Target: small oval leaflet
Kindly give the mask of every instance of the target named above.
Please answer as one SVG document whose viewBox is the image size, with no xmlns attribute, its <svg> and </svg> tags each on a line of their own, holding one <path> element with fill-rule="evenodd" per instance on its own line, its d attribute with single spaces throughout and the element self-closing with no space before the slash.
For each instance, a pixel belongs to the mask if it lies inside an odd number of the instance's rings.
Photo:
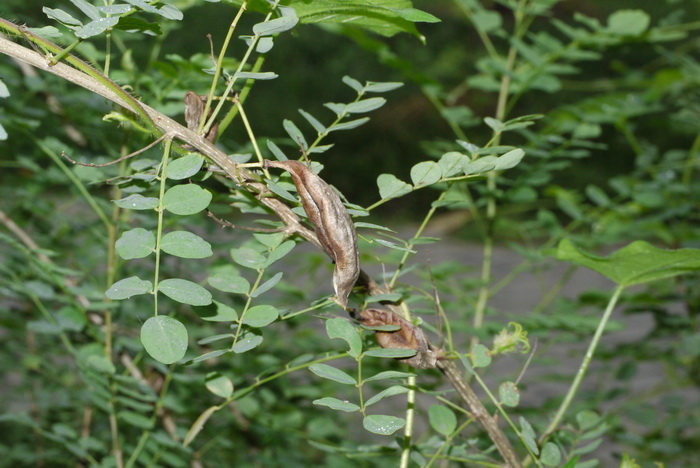
<svg viewBox="0 0 700 468">
<path fill-rule="evenodd" d="M 158 286 L 158 290 L 170 298 L 178 302 L 196 306 L 204 306 L 212 303 L 212 295 L 206 289 L 199 285 L 190 281 L 176 278 L 162 280 Z"/>
<path fill-rule="evenodd" d="M 440 180 L 442 176 L 442 171 L 440 166 L 436 163 L 432 161 L 423 161 L 413 166 L 410 172 L 411 179 L 415 187 L 416 186 L 421 186 L 434 184 Z"/>
<path fill-rule="evenodd" d="M 330 397 L 325 397 L 320 399 L 314 400 L 312 403 L 319 406 L 325 406 L 334 410 L 342 411 L 347 412 L 354 412 L 359 411 L 360 407 L 356 404 L 345 401 L 340 400 L 336 398 Z"/>
<path fill-rule="evenodd" d="M 115 283 L 106 291 L 105 296 L 110 299 L 115 300 L 120 300 L 127 299 L 135 295 L 145 294 L 150 292 L 153 286 L 151 282 L 147 280 L 142 280 L 136 276 L 132 276 L 118 281 Z"/>
<path fill-rule="evenodd" d="M 382 199 L 398 198 L 413 191 L 411 185 L 404 182 L 391 174 L 381 174 L 377 179 L 377 183 L 380 195 Z"/>
<path fill-rule="evenodd" d="M 226 398 L 230 397 L 233 392 L 234 388 L 233 384 L 230 379 L 217 372 L 209 372 L 205 378 L 205 385 L 208 390 L 219 397 Z"/>
<path fill-rule="evenodd" d="M 142 228 L 136 228 L 131 230 L 124 232 L 120 238 L 115 242 L 115 248 L 120 257 L 124 259 L 130 259 L 143 258 L 151 254 L 155 249 L 156 242 L 154 234 L 152 232 Z"/>
<path fill-rule="evenodd" d="M 351 385 L 357 385 L 355 378 L 336 368 L 328 365 L 318 363 L 320 364 L 313 364 L 309 366 L 309 370 L 320 377 L 335 381 L 342 384 Z"/>
<path fill-rule="evenodd" d="M 124 209 L 143 210 L 154 209 L 158 207 L 159 202 L 158 198 L 152 197 L 145 197 L 139 194 L 134 194 L 124 198 L 112 201 L 119 207 Z"/>
<path fill-rule="evenodd" d="M 143 325 L 141 329 L 141 341 L 149 355 L 158 361 L 164 364 L 171 364 L 178 361 L 183 358 L 187 349 L 188 334 L 184 325 L 176 319 L 166 316 L 161 315 L 149 318 Z"/>
<path fill-rule="evenodd" d="M 390 435 L 405 426 L 405 419 L 387 415 L 369 415 L 363 419 L 363 427 L 370 432 L 381 435 Z"/>
<path fill-rule="evenodd" d="M 173 187 L 166 191 L 163 200 L 164 208 L 174 214 L 181 215 L 189 215 L 197 213 L 205 209 L 211 201 L 212 197 L 211 193 L 195 184 L 181 184 Z"/>
<path fill-rule="evenodd" d="M 241 319 L 241 322 L 246 325 L 257 328 L 265 327 L 276 320 L 279 316 L 279 311 L 274 307 L 270 305 L 258 305 L 247 310 Z"/>
<path fill-rule="evenodd" d="M 453 411 L 445 406 L 434 404 L 429 409 L 429 421 L 432 428 L 437 432 L 444 436 L 448 436 L 454 432 L 457 426 L 457 420 Z"/>
<path fill-rule="evenodd" d="M 213 255 L 211 245 L 206 241 L 193 233 L 186 231 L 173 231 L 164 235 L 161 240 L 161 250 L 171 255 L 183 258 L 198 259 L 206 258 Z"/>
<path fill-rule="evenodd" d="M 192 153 L 177 159 L 169 163 L 165 172 L 166 177 L 173 180 L 182 180 L 193 176 L 201 169 L 204 159 L 200 154 Z"/>
</svg>

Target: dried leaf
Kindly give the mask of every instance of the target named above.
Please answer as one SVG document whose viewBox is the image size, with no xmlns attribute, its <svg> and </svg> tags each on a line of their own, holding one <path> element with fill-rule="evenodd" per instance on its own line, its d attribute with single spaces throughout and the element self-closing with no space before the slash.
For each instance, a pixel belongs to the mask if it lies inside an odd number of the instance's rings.
<svg viewBox="0 0 700 468">
<path fill-rule="evenodd" d="M 187 91 L 184 98 L 185 104 L 185 119 L 188 129 L 196 132 L 206 105 L 206 97 L 201 96 L 191 91 Z M 218 121 L 214 121 L 208 132 L 205 136 L 206 139 L 213 143 L 215 142 L 219 124 Z M 206 120 L 210 118 L 213 112 L 213 108 L 211 108 Z"/>
<path fill-rule="evenodd" d="M 413 367 L 424 369 L 435 368 L 437 364 L 438 351 L 433 349 L 420 328 L 391 311 L 383 309 L 366 309 L 359 314 L 358 319 L 362 324 L 372 327 L 387 325 L 401 326 L 400 330 L 392 331 L 375 331 L 379 345 L 384 348 L 395 349 L 412 349 L 417 351 L 417 355 L 399 360 Z"/>
<path fill-rule="evenodd" d="M 356 232 L 350 216 L 337 193 L 323 180 L 299 161 L 277 161 L 265 160 L 265 167 L 272 167 L 284 169 L 290 173 L 308 218 L 314 226 L 317 237 L 324 249 L 334 262 L 335 266 L 333 277 L 333 284 L 339 302 L 345 307 L 347 303 L 348 296 L 358 278 L 360 271 Z"/>
</svg>

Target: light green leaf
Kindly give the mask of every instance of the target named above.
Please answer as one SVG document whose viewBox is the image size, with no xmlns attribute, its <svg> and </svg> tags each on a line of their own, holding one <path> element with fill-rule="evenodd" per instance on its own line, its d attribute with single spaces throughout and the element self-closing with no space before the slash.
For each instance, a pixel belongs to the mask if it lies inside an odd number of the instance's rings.
<svg viewBox="0 0 700 468">
<path fill-rule="evenodd" d="M 471 358 L 473 367 L 477 368 L 480 367 L 486 367 L 490 365 L 492 359 L 488 348 L 482 344 L 476 344 L 472 349 Z"/>
<path fill-rule="evenodd" d="M 429 409 L 429 421 L 432 428 L 437 432 L 444 436 L 448 436 L 454 432 L 457 426 L 457 420 L 453 411 L 445 406 L 436 404 L 433 404 Z"/>
<path fill-rule="evenodd" d="M 110 299 L 115 300 L 120 300 L 127 299 L 135 295 L 145 294 L 150 292 L 153 286 L 151 282 L 146 280 L 142 280 L 136 276 L 132 276 L 118 281 L 115 283 L 106 291 L 105 296 Z"/>
<path fill-rule="evenodd" d="M 507 381 L 500 384 L 499 389 L 499 394 L 500 400 L 504 405 L 512 407 L 516 407 L 519 403 L 520 397 L 520 393 L 514 382 Z"/>
<path fill-rule="evenodd" d="M 264 255 L 250 247 L 245 246 L 231 250 L 231 256 L 236 263 L 244 267 L 259 270 L 265 267 L 266 260 Z"/>
<path fill-rule="evenodd" d="M 490 117 L 486 117 L 485 116 L 484 121 L 495 133 L 499 133 L 503 131 L 504 125 L 501 121 Z"/>
<path fill-rule="evenodd" d="M 317 132 L 319 134 L 324 134 L 327 130 L 325 126 L 312 115 L 309 113 L 299 108 L 298 111 Z"/>
<path fill-rule="evenodd" d="M 303 134 L 295 124 L 291 120 L 285 119 L 283 122 L 283 126 L 295 145 L 300 145 L 304 150 L 308 149 L 308 144 Z"/>
<path fill-rule="evenodd" d="M 158 290 L 170 298 L 178 302 L 196 306 L 204 306 L 212 303 L 212 296 L 206 289 L 199 285 L 190 281 L 176 278 L 162 280 L 158 286 Z"/>
<path fill-rule="evenodd" d="M 606 257 L 597 256 L 580 250 L 569 239 L 563 239 L 559 244 L 556 258 L 578 264 L 594 270 L 622 286 L 627 286 L 649 282 L 698 271 L 700 270 L 700 249 L 691 249 L 691 248 L 672 250 L 659 249 L 644 241 L 636 241 Z"/>
<path fill-rule="evenodd" d="M 436 23 L 441 21 L 440 19 L 426 12 L 413 8 L 404 8 L 400 9 L 393 9 L 393 11 L 403 18 L 409 21 L 414 22 L 421 22 Z"/>
<path fill-rule="evenodd" d="M 364 88 L 362 84 L 357 80 L 349 76 L 345 75 L 342 79 L 342 82 L 349 86 L 359 94 L 360 93 L 364 90 Z"/>
<path fill-rule="evenodd" d="M 326 331 L 330 339 L 339 338 L 345 341 L 349 346 L 348 354 L 355 358 L 359 356 L 362 350 L 362 341 L 357 329 L 346 320 L 338 317 L 326 321 Z"/>
<path fill-rule="evenodd" d="M 372 238 L 373 241 L 385 246 L 393 249 L 412 253 L 416 253 L 417 251 L 408 248 L 393 242 L 382 239 L 376 238 Z"/>
<path fill-rule="evenodd" d="M 389 379 L 399 379 L 408 378 L 414 374 L 404 372 L 394 371 L 384 371 L 368 378 L 364 379 L 364 382 L 368 382 L 373 381 Z"/>
<path fill-rule="evenodd" d="M 292 240 L 289 240 L 284 242 L 280 245 L 275 248 L 269 255 L 267 261 L 264 262 L 264 268 L 267 268 L 275 262 L 279 260 L 288 254 L 296 246 L 296 242 Z"/>
<path fill-rule="evenodd" d="M 342 371 L 334 367 L 325 364 L 317 363 L 309 366 L 309 370 L 320 377 L 335 381 L 342 384 L 351 385 L 356 385 L 357 381 L 353 377 Z"/>
<path fill-rule="evenodd" d="M 285 16 L 277 18 L 261 23 L 259 23 L 253 26 L 253 33 L 259 36 L 268 36 L 280 33 L 291 29 L 299 22 L 299 18 L 292 16 Z"/>
<path fill-rule="evenodd" d="M 381 107 L 386 103 L 386 99 L 379 97 L 374 97 L 347 104 L 345 107 L 345 112 L 351 114 L 361 113 L 365 113 L 370 112 L 377 109 Z"/>
<path fill-rule="evenodd" d="M 145 197 L 139 194 L 134 194 L 119 200 L 112 200 L 118 207 L 126 209 L 139 210 L 143 210 L 154 209 L 158 207 L 159 203 L 158 198 L 152 197 Z"/>
<path fill-rule="evenodd" d="M 470 175 L 479 174 L 490 171 L 495 169 L 496 165 L 497 158 L 493 156 L 485 156 L 469 163 L 464 166 L 463 170 L 466 175 Z"/>
<path fill-rule="evenodd" d="M 70 0 L 71 3 L 81 10 L 81 12 L 87 16 L 92 20 L 97 20 L 101 17 L 98 9 L 93 5 L 85 0 Z"/>
<path fill-rule="evenodd" d="M 120 257 L 124 259 L 130 259 L 143 258 L 151 254 L 155 249 L 156 242 L 154 234 L 152 232 L 142 228 L 136 228 L 129 231 L 124 232 L 120 238 L 115 242 L 115 248 Z"/>
<path fill-rule="evenodd" d="M 362 117 L 364 118 L 357 119 L 350 121 L 344 122 L 331 126 L 328 130 L 328 132 L 336 131 L 349 130 L 354 129 L 364 124 L 370 120 L 369 117 Z"/>
<path fill-rule="evenodd" d="M 113 17 L 105 17 L 92 21 L 85 25 L 74 30 L 74 34 L 81 39 L 86 39 L 98 35 L 111 28 L 117 25 L 119 19 L 118 15 Z"/>
<path fill-rule="evenodd" d="M 458 152 L 450 152 L 443 154 L 438 163 L 444 177 L 451 177 L 458 174 L 462 174 L 466 165 L 470 162 L 470 158 L 467 156 Z"/>
<path fill-rule="evenodd" d="M 166 177 L 173 180 L 182 180 L 193 176 L 201 169 L 204 159 L 200 154 L 192 153 L 169 162 L 165 172 Z"/>
<path fill-rule="evenodd" d="M 234 389 L 232 381 L 218 372 L 209 372 L 205 378 L 205 385 L 208 390 L 217 396 L 224 398 L 230 397 Z"/>
<path fill-rule="evenodd" d="M 74 26 L 81 26 L 82 22 L 72 16 L 68 13 L 60 9 L 54 9 L 46 7 L 43 7 L 42 10 L 50 19 L 53 19 L 69 27 Z"/>
<path fill-rule="evenodd" d="M 166 191 L 163 200 L 164 208 L 172 213 L 179 215 L 189 215 L 197 213 L 205 209 L 211 201 L 213 195 L 208 191 L 195 184 L 181 184 L 173 187 Z"/>
<path fill-rule="evenodd" d="M 381 435 L 390 435 L 405 426 L 405 419 L 387 415 L 369 415 L 363 419 L 363 427 L 370 432 Z"/>
<path fill-rule="evenodd" d="M 243 324 L 256 328 L 264 327 L 275 321 L 279 316 L 279 311 L 274 307 L 270 305 L 259 305 L 249 308 L 242 317 L 241 320 Z"/>
<path fill-rule="evenodd" d="M 377 183 L 380 195 L 382 199 L 387 199 L 400 197 L 411 192 L 412 190 L 412 186 L 400 180 L 391 174 L 381 174 L 377 179 Z"/>
<path fill-rule="evenodd" d="M 257 297 L 271 289 L 280 281 L 283 275 L 283 272 L 278 272 L 271 278 L 260 285 L 249 295 L 253 298 Z"/>
<path fill-rule="evenodd" d="M 551 442 L 547 442 L 542 448 L 540 459 L 541 463 L 546 466 L 551 467 L 559 467 L 561 460 L 561 452 L 556 444 Z"/>
<path fill-rule="evenodd" d="M 232 322 L 238 320 L 238 316 L 236 310 L 227 305 L 220 302 L 214 300 L 212 304 L 206 307 L 215 308 L 216 315 L 206 317 L 202 317 L 202 320 L 214 322 Z"/>
<path fill-rule="evenodd" d="M 288 159 L 284 153 L 273 141 L 269 140 L 267 140 L 267 145 L 269 150 L 270 150 L 277 160 L 282 161 L 284 161 L 289 160 Z"/>
<path fill-rule="evenodd" d="M 221 272 L 209 277 L 208 280 L 209 285 L 218 290 L 225 292 L 237 294 L 247 294 L 250 288 L 250 283 L 244 278 L 234 273 Z"/>
<path fill-rule="evenodd" d="M 365 406 L 367 407 L 376 403 L 387 397 L 406 393 L 410 390 L 408 388 L 398 385 L 394 385 L 378 393 L 369 399 L 365 402 Z"/>
<path fill-rule="evenodd" d="M 385 358 L 406 358 L 411 357 L 416 355 L 417 351 L 414 349 L 390 348 L 382 348 L 366 351 L 363 355 L 367 356 Z"/>
<path fill-rule="evenodd" d="M 127 424 L 138 428 L 144 430 L 151 430 L 154 425 L 154 421 L 148 416 L 138 413 L 132 411 L 128 411 L 119 411 L 117 414 L 118 419 L 122 422 Z"/>
<path fill-rule="evenodd" d="M 183 258 L 198 259 L 209 257 L 213 255 L 212 249 L 210 244 L 199 236 L 187 231 L 172 231 L 163 236 L 161 242 L 161 250 L 171 255 Z"/>
<path fill-rule="evenodd" d="M 335 410 L 347 412 L 355 412 L 360 410 L 360 407 L 356 404 L 345 401 L 340 400 L 336 398 L 330 397 L 325 397 L 320 399 L 314 400 L 312 403 L 319 406 L 325 406 Z"/>
<path fill-rule="evenodd" d="M 250 72 L 239 72 L 235 74 L 235 78 L 242 79 L 265 80 L 269 80 L 277 78 L 278 74 L 271 72 L 256 72 L 258 73 Z"/>
<path fill-rule="evenodd" d="M 530 423 L 523 417 L 521 415 L 519 419 L 521 428 L 521 434 L 523 439 L 530 449 L 535 455 L 539 455 L 539 449 L 536 442 L 536 435 Z"/>
<path fill-rule="evenodd" d="M 525 154 L 523 150 L 518 148 L 510 151 L 496 159 L 494 169 L 500 171 L 509 169 L 514 167 L 520 163 Z"/>
<path fill-rule="evenodd" d="M 201 414 L 194 422 L 191 427 L 188 431 L 183 441 L 183 446 L 186 447 L 190 444 L 202 429 L 212 414 L 219 410 L 219 406 L 215 405 L 210 407 Z"/>
<path fill-rule="evenodd" d="M 369 81 L 364 88 L 364 92 L 370 92 L 379 93 L 388 92 L 402 87 L 405 84 L 401 82 L 375 82 Z"/>
<path fill-rule="evenodd" d="M 416 164 L 411 168 L 410 175 L 414 186 L 430 185 L 439 181 L 442 176 L 442 172 L 440 166 L 436 163 L 432 161 L 425 161 Z"/>
<path fill-rule="evenodd" d="M 650 24 L 650 17 L 645 11 L 636 9 L 628 9 L 626 10 L 619 10 L 611 14 L 608 18 L 608 22 L 607 26 L 608 30 L 614 34 L 625 36 L 639 36 L 647 30 Z"/>
<path fill-rule="evenodd" d="M 246 332 L 238 341 L 232 348 L 232 351 L 239 354 L 249 351 L 255 348 L 260 345 L 264 341 L 262 336 L 252 332 Z"/>
<path fill-rule="evenodd" d="M 171 364 L 178 361 L 183 358 L 187 349 L 188 334 L 184 325 L 176 319 L 166 316 L 161 315 L 149 318 L 143 325 L 141 329 L 141 341 L 149 355 L 158 361 L 164 364 Z"/>
</svg>

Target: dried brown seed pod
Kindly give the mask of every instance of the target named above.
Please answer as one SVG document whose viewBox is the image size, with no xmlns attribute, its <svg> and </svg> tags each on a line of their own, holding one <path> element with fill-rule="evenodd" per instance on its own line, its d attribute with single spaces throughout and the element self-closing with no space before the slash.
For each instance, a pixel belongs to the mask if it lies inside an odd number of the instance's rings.
<svg viewBox="0 0 700 468">
<path fill-rule="evenodd" d="M 439 352 L 431 346 L 421 329 L 397 314 L 391 311 L 383 309 L 365 309 L 356 318 L 364 325 L 374 327 L 389 325 L 400 326 L 400 330 L 390 331 L 374 331 L 380 347 L 392 349 L 412 349 L 417 351 L 415 356 L 399 360 L 413 367 L 424 369 L 436 368 Z"/>
<path fill-rule="evenodd" d="M 184 98 L 185 104 L 185 119 L 188 129 L 196 132 L 203 113 L 205 108 L 206 102 L 205 98 L 191 91 L 187 91 Z M 216 139 L 219 123 L 215 120 L 204 138 L 214 143 Z M 207 117 L 207 121 L 211 116 L 214 109 L 210 109 L 209 115 Z"/>
<path fill-rule="evenodd" d="M 338 300 L 344 308 L 347 304 L 348 297 L 360 273 L 359 254 L 355 229 L 350 216 L 337 193 L 322 179 L 311 171 L 307 166 L 297 161 L 277 161 L 265 160 L 264 164 L 266 168 L 271 167 L 283 169 L 290 173 L 308 218 L 314 226 L 317 237 L 326 252 L 335 263 L 333 278 L 333 284 Z"/>
</svg>

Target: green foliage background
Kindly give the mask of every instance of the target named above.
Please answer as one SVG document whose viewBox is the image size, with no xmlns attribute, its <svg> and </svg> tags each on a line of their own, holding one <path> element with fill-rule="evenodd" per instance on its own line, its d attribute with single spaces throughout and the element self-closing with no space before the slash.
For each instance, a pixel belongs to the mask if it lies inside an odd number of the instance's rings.
<svg viewBox="0 0 700 468">
<path fill-rule="evenodd" d="M 395 36 L 336 23 L 302 24 L 278 36 L 263 68 L 280 74 L 276 80 L 256 82 L 244 105 L 266 157 L 273 157 L 264 142 L 275 141 L 291 159 L 299 151 L 281 122 L 291 118 L 311 142 L 316 135 L 296 111 L 301 108 L 325 122 L 334 119 L 324 102 L 352 102 L 357 93 L 341 80 L 346 74 L 359 81 L 404 82 L 405 86 L 380 95 L 388 100 L 362 127 L 332 134 L 333 149 L 311 157 L 325 166 L 321 174 L 353 204 L 356 220 L 399 230 L 396 236 L 371 228 L 360 229 L 362 262 L 403 299 L 429 334 L 470 368 L 492 413 L 505 406 L 515 426 L 505 426 L 520 456 L 539 466 L 636 466 L 691 466 L 696 458 L 699 425 L 700 301 L 697 286 L 699 113 L 698 4 L 691 1 L 636 2 L 455 0 L 412 4 L 442 20 L 438 23 L 400 23 Z M 184 363 L 165 365 L 145 353 L 140 330 L 153 311 L 150 294 L 123 301 L 105 301 L 104 292 L 120 279 L 152 273 L 153 263 L 113 246 L 124 232 L 161 227 L 153 212 L 120 210 L 111 202 L 128 194 L 109 180 L 127 177 L 148 196 L 158 196 L 151 173 L 163 154 L 159 146 L 133 161 L 101 169 L 71 166 L 59 156 L 102 164 L 151 143 L 155 138 L 105 100 L 50 74 L 28 72 L 2 55 L 0 78 L 9 90 L 0 110 L 0 123 L 9 136 L 1 142 L 0 196 L 4 227 L 0 232 L 0 367 L 2 375 L 0 466 L 231 466 L 383 466 L 396 463 L 409 445 L 412 465 L 494 466 L 500 459 L 436 370 L 415 372 L 397 362 L 354 352 L 359 335 L 363 352 L 377 347 L 372 334 L 350 325 L 328 299 L 330 268 L 321 252 L 298 244 L 277 264 L 247 270 L 244 261 L 266 259 L 283 241 L 238 230 L 224 230 L 200 213 L 182 219 L 166 213 L 164 228 L 191 231 L 214 249 L 209 260 L 166 259 L 161 266 L 167 278 L 186 278 L 239 312 L 211 322 L 205 318 L 228 313 L 222 306 L 190 307 L 192 298 L 160 297 L 161 322 L 174 315 L 187 329 L 165 333 L 164 343 L 189 343 Z M 189 0 L 172 2 L 185 13 L 182 22 L 142 14 L 162 30 L 160 37 L 118 31 L 111 35 L 111 78 L 157 110 L 182 121 L 182 98 L 188 89 L 204 95 L 211 84 L 208 33 L 217 51 L 240 2 L 209 3 Z M 443 227 L 452 218 L 459 223 L 443 234 L 483 245 L 483 265 L 466 265 L 458 260 L 423 265 L 405 253 L 438 241 L 412 231 L 423 222 Z M 231 184 L 201 173 L 187 177 L 213 194 L 211 212 L 247 226 L 260 217 L 261 207 Z M 535 339 L 542 345 L 528 365 L 542 370 L 561 358 L 547 350 L 570 349 L 571 372 L 541 377 L 566 386 L 559 395 L 531 405 L 526 383 L 517 382 L 528 356 L 502 353 L 532 349 Z M 367 414 L 405 420 L 409 372 L 418 374 L 418 420 L 411 446 L 400 434 L 385 436 L 366 422 L 368 394 L 388 399 Z M 461 167 L 454 182 L 443 173 L 424 188 L 415 182 L 416 163 L 426 169 L 455 151 L 476 164 L 518 148 L 526 155 L 507 170 L 492 161 L 479 171 Z M 541 298 L 534 310 L 499 311 L 488 301 L 521 275 L 543 275 Z M 578 265 L 597 270 L 616 284 L 573 297 L 560 295 Z M 34 28 L 53 23 L 41 11 L 42 1 L 3 3 L 0 16 Z M 237 119 L 218 141 L 227 153 L 255 153 L 247 132 Z M 638 317 L 652 324 L 636 343 L 608 344 L 602 331 L 619 332 Z M 509 247 L 523 263 L 503 278 L 490 274 L 495 247 Z M 574 375 L 584 343 L 592 343 L 594 367 L 586 374 L 599 383 L 579 391 Z M 83 41 L 74 51 L 102 70 L 106 61 L 104 35 Z M 263 2 L 254 2 L 235 30 L 247 35 L 262 19 Z M 400 200 L 389 199 L 381 173 L 410 182 Z M 223 68 L 235 70 L 244 43 L 235 37 Z M 566 388 L 573 389 L 573 404 L 554 428 L 548 427 L 566 400 Z M 223 352 L 219 344 L 235 336 L 249 352 Z M 648 368 L 660 373 L 650 387 L 638 388 L 639 375 Z M 245 278 L 248 288 L 217 287 L 216 279 Z M 573 265 L 552 282 L 544 275 L 564 262 Z M 274 182 L 295 195 L 289 180 L 276 174 Z M 79 13 L 69 1 L 47 6 Z M 373 300 L 356 293 L 356 308 Z M 64 27 L 65 37 L 55 40 L 66 47 L 72 37 Z M 332 364 L 348 374 L 344 377 L 322 366 Z M 380 372 L 397 372 L 392 378 L 373 380 Z M 266 280 L 271 289 L 250 298 Z M 502 93 L 504 68 L 511 88 Z M 204 415 L 201 434 L 192 430 Z"/>
</svg>

